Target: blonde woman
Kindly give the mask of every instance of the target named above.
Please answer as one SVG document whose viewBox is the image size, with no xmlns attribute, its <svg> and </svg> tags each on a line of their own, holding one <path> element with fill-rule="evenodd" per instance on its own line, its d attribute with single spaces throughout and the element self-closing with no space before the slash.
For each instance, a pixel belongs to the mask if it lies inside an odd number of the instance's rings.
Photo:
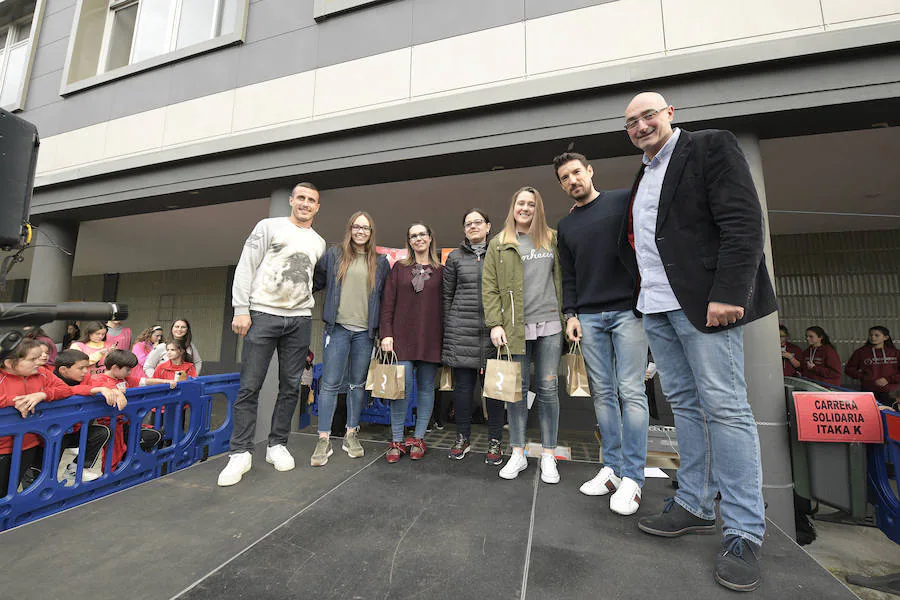
<svg viewBox="0 0 900 600">
<path fill-rule="evenodd" d="M 559 409 L 557 373 L 562 349 L 561 278 L 556 232 L 548 227 L 541 196 L 534 187 L 523 187 L 514 194 L 503 230 L 490 241 L 485 258 L 482 292 L 486 326 L 491 328 L 491 340 L 496 347 L 507 345 L 512 355 L 521 364 L 522 382 L 522 401 L 507 404 L 512 455 L 498 475 L 505 479 L 513 479 L 528 466 L 524 454 L 526 426 L 528 413 L 527 400 L 531 367 L 533 362 L 542 437 L 541 478 L 545 483 L 558 483 L 560 479 L 554 455 L 557 440 Z"/>
</svg>

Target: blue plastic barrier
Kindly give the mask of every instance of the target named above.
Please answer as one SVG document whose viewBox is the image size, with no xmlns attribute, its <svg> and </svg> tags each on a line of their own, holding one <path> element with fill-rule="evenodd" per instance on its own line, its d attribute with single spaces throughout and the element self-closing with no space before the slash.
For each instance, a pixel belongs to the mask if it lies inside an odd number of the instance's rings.
<svg viewBox="0 0 900 600">
<path fill-rule="evenodd" d="M 366 390 L 360 421 L 365 422 L 386 425 L 390 425 L 390 410 L 389 401 L 373 397 L 370 392 Z M 324 366 L 320 363 L 313 366 L 313 389 L 315 401 L 310 407 L 311 414 L 318 416 L 318 400 Z M 404 425 L 408 427 L 413 427 L 417 421 L 413 410 L 417 407 L 417 396 L 416 377 L 413 373 L 413 388 L 410 395 L 410 400 Z M 342 393 L 346 393 L 346 385 L 342 383 Z"/>
<path fill-rule="evenodd" d="M 870 500 L 875 505 L 876 525 L 894 542 L 900 544 L 900 499 L 896 490 L 897 480 L 897 471 L 900 467 L 900 412 L 884 410 L 882 416 L 885 438 L 884 446 L 872 445 L 869 450 L 869 462 L 868 477 L 871 495 Z M 888 464 L 893 465 L 893 473 L 889 472 Z"/>
<path fill-rule="evenodd" d="M 9 490 L 0 490 L 0 531 L 38 519 L 186 467 L 211 455 L 227 450 L 232 424 L 232 406 L 237 393 L 238 374 L 208 376 L 181 383 L 174 389 L 161 385 L 127 390 L 128 404 L 122 412 L 107 406 L 100 396 L 71 398 L 54 402 L 41 402 L 33 414 L 24 419 L 14 408 L 0 409 L 0 437 L 13 436 L 13 449 Z M 100 478 L 90 482 L 82 482 L 83 465 L 79 463 L 74 485 L 68 486 L 56 480 L 63 436 L 80 422 L 79 456 L 84 456 L 87 436 L 87 424 L 95 418 L 109 417 L 113 436 L 107 446 L 111 446 L 119 426 L 118 415 L 128 421 L 126 442 L 127 450 L 114 471 L 111 467 L 112 452 L 106 452 Z M 28 489 L 17 491 L 22 438 L 28 432 L 42 437 L 44 449 L 40 475 Z M 145 453 L 138 445 L 141 424 L 147 422 L 162 431 L 164 444 Z M 210 429 L 212 404 L 215 394 L 223 394 L 228 401 L 226 421 L 214 431 Z"/>
</svg>

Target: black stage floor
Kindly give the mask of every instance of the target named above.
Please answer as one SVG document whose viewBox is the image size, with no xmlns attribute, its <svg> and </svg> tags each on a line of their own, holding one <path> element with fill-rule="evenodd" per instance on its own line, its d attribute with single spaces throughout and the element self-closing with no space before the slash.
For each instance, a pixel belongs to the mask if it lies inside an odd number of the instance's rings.
<svg viewBox="0 0 900 600">
<path fill-rule="evenodd" d="M 474 599 L 653 598 L 687 599 L 736 597 L 713 582 L 712 563 L 720 542 L 719 536 L 691 536 L 669 540 L 642 534 L 636 527 L 637 517 L 657 510 L 671 490 L 667 480 L 647 480 L 642 508 L 634 517 L 620 517 L 609 511 L 607 498 L 589 498 L 578 493 L 579 484 L 595 475 L 596 463 L 560 463 L 561 484 L 547 485 L 539 481 L 535 460 L 515 481 L 505 481 L 475 453 L 460 461 L 450 461 L 441 449 L 428 454 L 423 461 L 386 464 L 383 446 L 368 445 L 365 459 L 350 460 L 334 439 L 335 453 L 325 468 L 310 468 L 308 461 L 316 440 L 312 434 L 293 434 L 289 445 L 297 461 L 296 470 L 280 474 L 264 461 L 264 447 L 257 448 L 253 468 L 236 487 L 218 489 L 215 478 L 225 463 L 225 456 L 0 535 L 0 597 L 18 600 L 60 598 L 67 600 L 119 598 L 137 599 L 430 598 Z M 764 580 L 756 598 L 853 599 L 855 595 L 772 525 L 764 547 Z"/>
</svg>

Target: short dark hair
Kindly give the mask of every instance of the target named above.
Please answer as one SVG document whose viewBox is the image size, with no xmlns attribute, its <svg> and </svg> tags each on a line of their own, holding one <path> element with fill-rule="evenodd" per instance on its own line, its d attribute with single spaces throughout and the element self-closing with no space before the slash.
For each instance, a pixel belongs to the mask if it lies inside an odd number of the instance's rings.
<svg viewBox="0 0 900 600">
<path fill-rule="evenodd" d="M 103 361 L 106 368 L 108 369 L 114 367 L 128 367 L 133 368 L 137 366 L 139 362 L 137 356 L 130 351 L 121 349 L 112 349 L 106 356 Z"/>
<path fill-rule="evenodd" d="M 567 151 L 557 156 L 553 159 L 554 172 L 559 182 L 558 169 L 565 164 L 574 160 L 578 161 L 586 168 L 590 166 L 590 164 L 585 156 L 579 153 Z"/>
<path fill-rule="evenodd" d="M 77 362 L 85 360 L 89 360 L 89 356 L 85 353 L 76 349 L 70 349 L 62 351 L 58 354 L 55 363 L 56 368 L 62 367 L 70 368 Z"/>
<path fill-rule="evenodd" d="M 296 184 L 292 187 L 291 194 L 292 197 L 295 191 L 299 187 L 310 189 L 319 193 L 319 189 L 313 183 L 309 182 L 301 182 Z"/>
<path fill-rule="evenodd" d="M 479 208 L 472 208 L 464 212 L 462 222 L 464 227 L 465 225 L 466 217 L 472 213 L 477 213 L 484 219 L 485 223 L 490 224 L 491 222 L 486 212 Z"/>
</svg>

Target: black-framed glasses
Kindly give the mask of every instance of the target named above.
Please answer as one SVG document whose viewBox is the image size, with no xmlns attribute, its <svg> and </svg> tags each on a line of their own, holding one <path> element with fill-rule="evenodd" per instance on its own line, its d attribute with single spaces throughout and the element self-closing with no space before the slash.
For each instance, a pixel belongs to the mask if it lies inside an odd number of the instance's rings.
<svg viewBox="0 0 900 600">
<path fill-rule="evenodd" d="M 624 127 L 627 131 L 630 131 L 637 127 L 640 121 L 643 120 L 646 122 L 653 119 L 661 112 L 665 111 L 669 107 L 665 107 L 658 109 L 654 109 L 647 111 L 636 117 L 626 120 Z"/>
<path fill-rule="evenodd" d="M 371 226 L 353 224 L 352 226 L 351 224 L 351 231 L 358 232 L 367 232 L 365 233 L 371 232 L 372 228 Z"/>
<path fill-rule="evenodd" d="M 466 229 L 480 226 L 486 223 L 487 222 L 483 219 L 477 219 L 465 223 L 464 226 Z"/>
<path fill-rule="evenodd" d="M 424 239 L 430 236 L 428 235 L 430 234 L 422 232 L 424 233 L 417 233 L 409 235 L 409 239 L 410 241 L 414 241 L 418 239 Z"/>
</svg>

